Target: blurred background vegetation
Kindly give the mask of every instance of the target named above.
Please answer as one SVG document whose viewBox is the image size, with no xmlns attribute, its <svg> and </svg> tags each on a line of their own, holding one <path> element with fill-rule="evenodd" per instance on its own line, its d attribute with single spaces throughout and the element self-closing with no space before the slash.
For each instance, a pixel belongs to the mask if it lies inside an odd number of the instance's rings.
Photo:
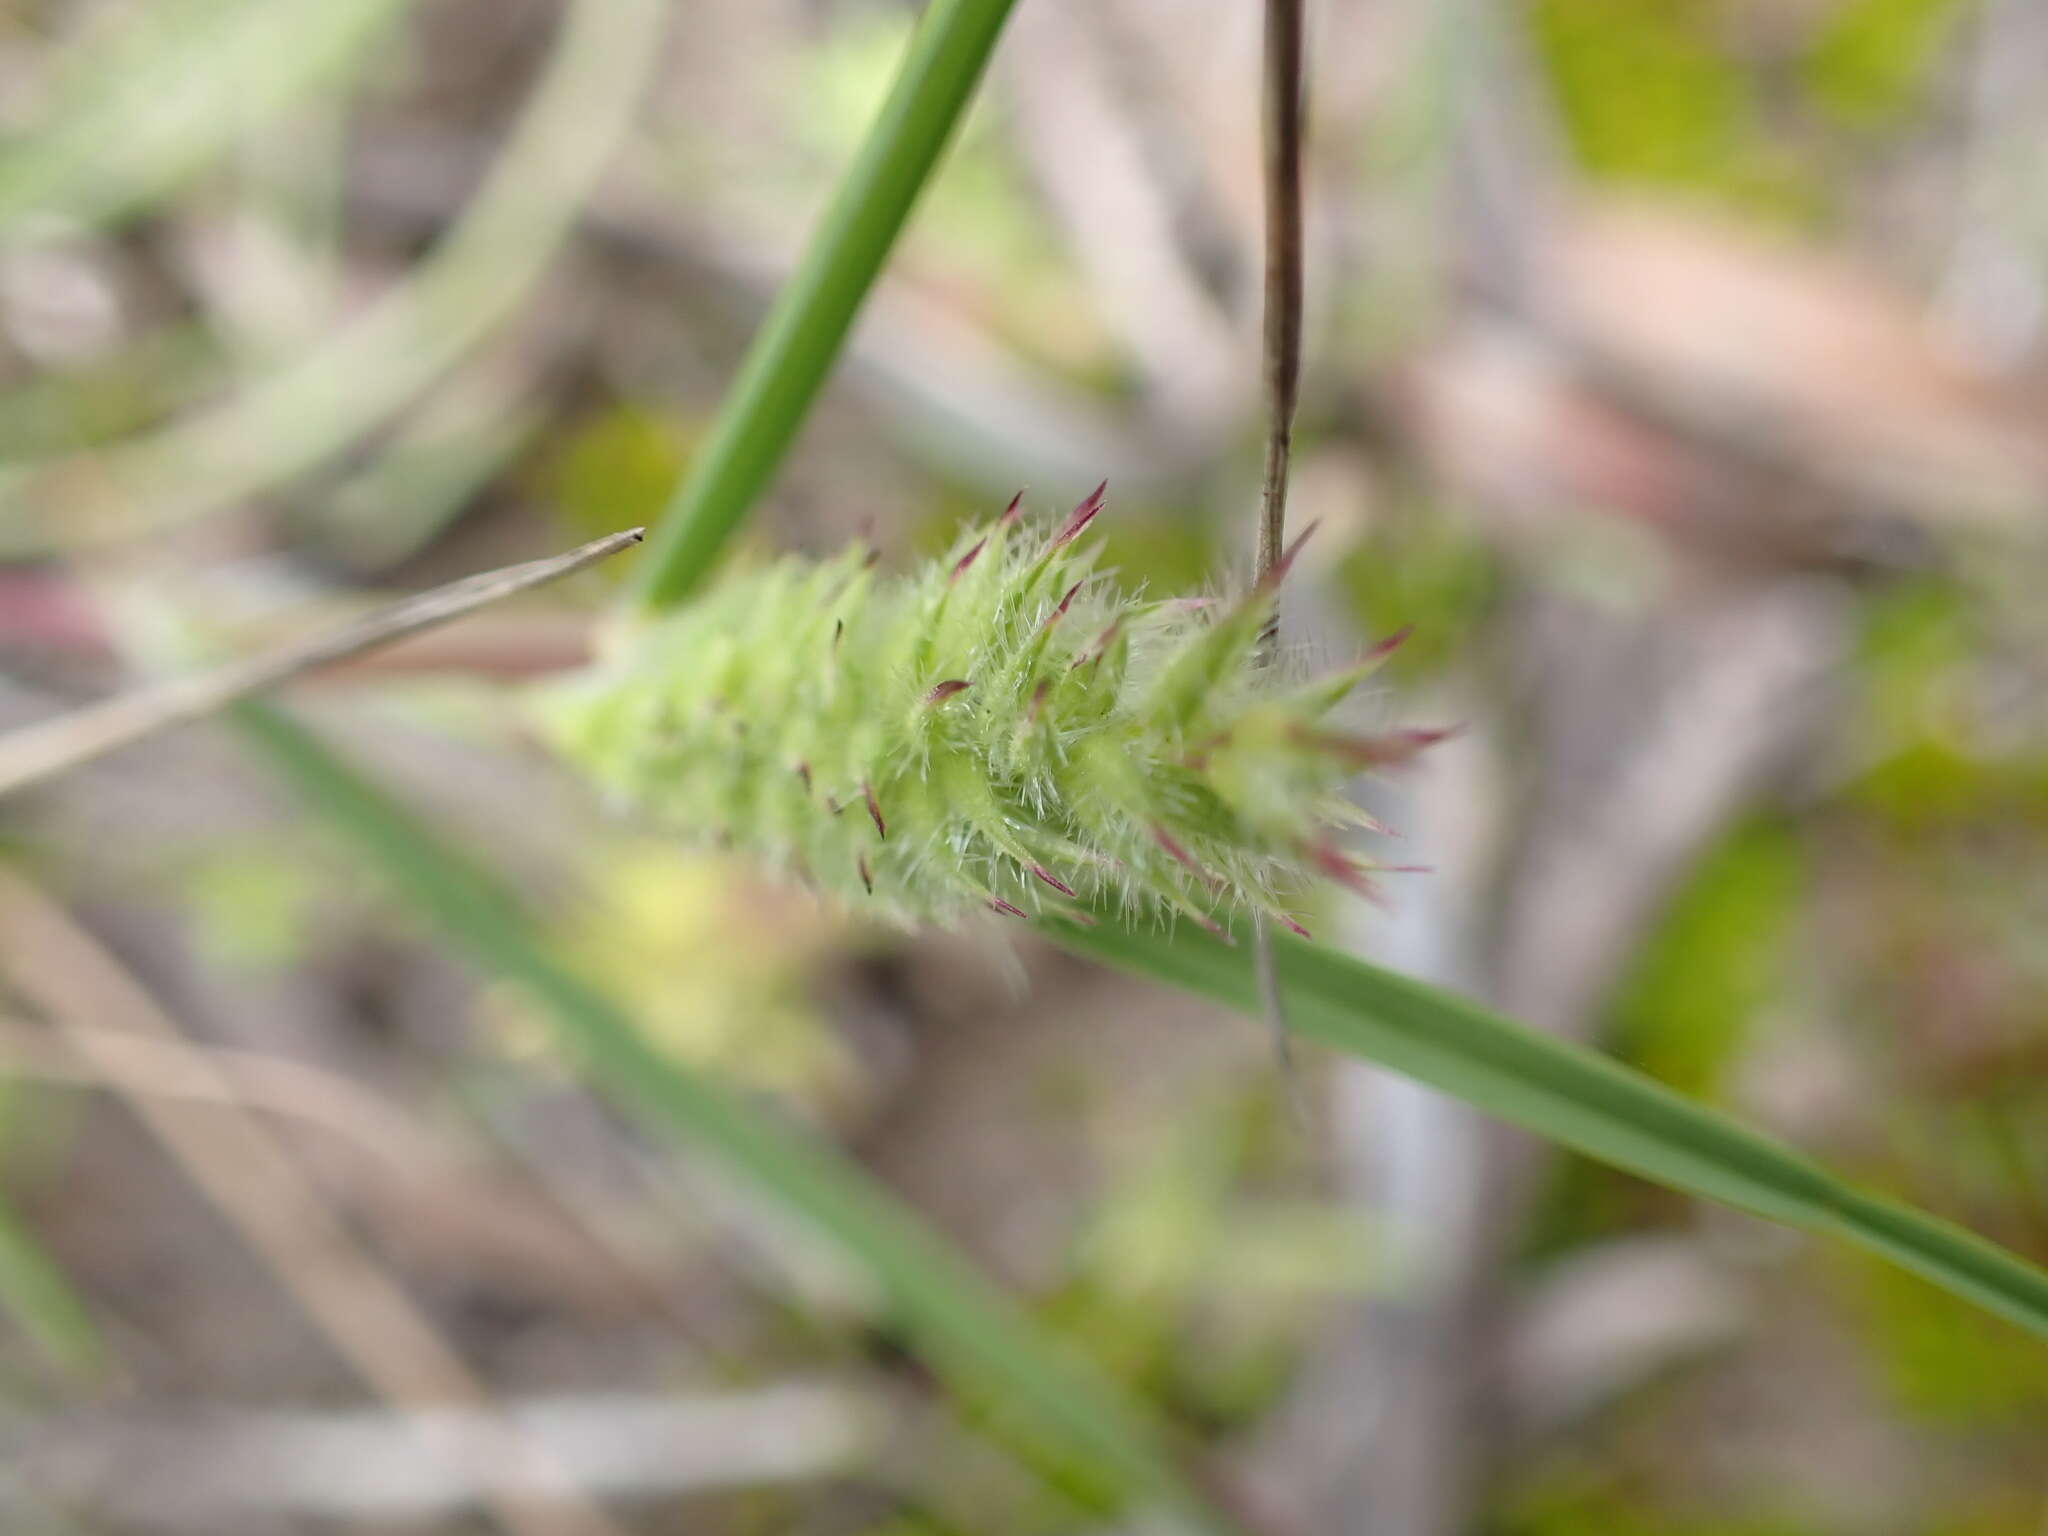
<svg viewBox="0 0 2048 1536">
<path fill-rule="evenodd" d="M 1309 339 L 1294 515 L 1323 520 L 1287 618 L 1298 647 L 1326 660 L 1412 622 L 1376 714 L 1467 727 L 1368 802 L 1430 873 L 1389 879 L 1381 906 L 1330 901 L 1317 933 L 1619 1056 L 1904 1196 L 2048 1261 L 2048 660 L 2044 334 L 2048 311 L 2048 11 L 2029 0 L 1353 0 L 1312 6 Z M 524 736 L 517 699 L 582 657 L 631 557 L 297 688 L 292 703 L 535 897 L 568 959 L 625 1005 L 653 1045 L 834 1138 L 1157 1415 L 1249 1528 L 1276 1532 L 2030 1535 L 2048 1519 L 2048 1353 L 1910 1278 L 1533 1145 L 1363 1065 L 1303 1054 L 1300 1121 L 1258 1029 L 1004 932 L 906 937 L 867 930 L 726 860 L 688 858 L 608 818 Z M 9 1532 L 635 1531 L 1025 1533 L 1114 1528 L 1081 1475 L 987 1432 L 987 1406 L 939 1395 L 864 1288 L 815 1238 L 593 1097 L 517 995 L 477 981 L 223 732 L 189 730 L 0 804 L 12 963 L 0 990 L 0 1506 Z M 749 334 L 886 89 L 917 9 L 880 0 L 12 0 L 0 27 L 0 727 L 353 613 L 381 597 L 653 519 L 691 459 Z M 979 101 L 737 559 L 872 538 L 893 562 L 932 552 L 1019 487 L 1051 509 L 1109 476 L 1111 561 L 1152 590 L 1221 589 L 1247 568 L 1258 453 L 1259 8 L 1226 0 L 1020 0 Z M 582 1490 L 531 1510 L 407 1432 L 422 1379 Z"/>
</svg>

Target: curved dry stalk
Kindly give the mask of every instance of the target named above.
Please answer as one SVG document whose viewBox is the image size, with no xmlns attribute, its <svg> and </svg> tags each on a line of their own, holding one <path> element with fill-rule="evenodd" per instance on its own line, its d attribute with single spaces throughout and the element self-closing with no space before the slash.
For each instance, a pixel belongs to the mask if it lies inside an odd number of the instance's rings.
<svg viewBox="0 0 2048 1536">
<path fill-rule="evenodd" d="M 474 575 L 402 600 L 373 613 L 260 656 L 233 662 L 208 672 L 151 685 L 24 728 L 0 739 L 0 796 L 65 771 L 173 725 L 198 719 L 238 700 L 268 690 L 304 672 L 346 660 L 461 617 L 500 600 L 570 575 L 640 542 L 645 530 L 636 527 L 595 540 L 563 554 Z"/>
<path fill-rule="evenodd" d="M 410 1416 L 431 1441 L 472 1471 L 496 1520 L 514 1536 L 622 1536 L 616 1524 L 565 1477 L 557 1464 L 504 1419 L 494 1398 L 397 1282 L 357 1242 L 284 1149 L 247 1110 L 236 1105 L 234 1084 L 203 1058 L 187 1058 L 187 1076 L 212 1076 L 203 1106 L 160 1096 L 130 1050 L 108 1048 L 120 1032 L 178 1047 L 186 1039 L 177 1021 L 71 916 L 27 882 L 0 870 L 0 958 L 12 983 L 108 1081 L 204 1195 L 236 1229 L 344 1360 L 378 1393 Z"/>
<path fill-rule="evenodd" d="M 344 1077 L 305 1062 L 265 1052 L 143 1036 L 129 1030 L 80 1026 L 58 1035 L 0 1014 L 0 1079 L 127 1093 L 139 1092 L 197 1103 L 217 1103 L 299 1122 L 335 1136 L 392 1171 L 413 1177 L 446 1174 L 457 1163 L 452 1151 L 388 1103 Z M 98 1062 L 84 1053 L 78 1041 L 90 1030 Z M 125 1064 L 116 1072 L 100 1064 L 118 1055 Z"/>
</svg>

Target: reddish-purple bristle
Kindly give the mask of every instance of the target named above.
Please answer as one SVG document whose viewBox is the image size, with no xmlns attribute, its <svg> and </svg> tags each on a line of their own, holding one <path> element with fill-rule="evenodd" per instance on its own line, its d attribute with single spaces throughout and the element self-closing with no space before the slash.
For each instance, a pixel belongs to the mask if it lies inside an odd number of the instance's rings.
<svg viewBox="0 0 2048 1536">
<path fill-rule="evenodd" d="M 1370 648 L 1361 659 L 1361 663 L 1377 661 L 1395 652 L 1409 640 L 1414 631 L 1414 624 L 1409 624 L 1401 627 Z"/>
<path fill-rule="evenodd" d="M 1020 918 L 1028 918 L 1028 914 L 1020 908 L 1000 898 L 990 897 L 986 903 L 991 909 L 999 913 Z"/>
<path fill-rule="evenodd" d="M 1313 936 L 1304 926 L 1287 914 L 1276 911 L 1273 915 L 1277 921 L 1298 936 L 1306 940 L 1312 940 Z"/>
<path fill-rule="evenodd" d="M 1320 519 L 1310 523 L 1284 550 L 1262 579 L 1260 585 L 1268 589 L 1276 588 L 1283 582 L 1304 545 L 1320 526 Z"/>
<path fill-rule="evenodd" d="M 1031 868 L 1032 872 L 1039 880 L 1066 896 L 1078 899 L 1077 894 L 1073 889 L 1042 866 L 1034 864 Z"/>
<path fill-rule="evenodd" d="M 1185 914 L 1200 927 L 1229 947 L 1235 947 L 1235 939 L 1222 925 L 1204 914 L 1194 911 L 1189 911 Z"/>
<path fill-rule="evenodd" d="M 1070 586 L 1044 622 L 1044 628 L 1048 629 L 1066 614 L 1073 599 L 1085 582 L 1085 578 Z"/>
<path fill-rule="evenodd" d="M 871 866 L 864 852 L 857 854 L 857 871 L 866 891 L 872 896 L 874 889 Z"/>
<path fill-rule="evenodd" d="M 1050 689 L 1050 680 L 1041 678 L 1036 685 L 1027 708 L 1026 724 L 1035 724 L 1041 713 Z"/>
<path fill-rule="evenodd" d="M 1212 889 L 1220 888 L 1221 881 L 1202 867 L 1186 849 L 1164 828 L 1155 824 L 1150 829 L 1154 839 L 1167 854 L 1191 872 L 1206 886 Z"/>
<path fill-rule="evenodd" d="M 1024 492 L 1021 488 L 1012 498 L 997 521 L 999 526 L 1008 526 L 1016 522 L 1020 515 L 1021 502 Z"/>
<path fill-rule="evenodd" d="M 936 684 L 929 690 L 924 699 L 924 703 L 929 706 L 935 706 L 969 689 L 972 685 L 968 679 L 947 679 Z"/>
<path fill-rule="evenodd" d="M 1306 844 L 1306 851 L 1315 865 L 1331 878 L 1357 894 L 1371 897 L 1376 894 L 1359 868 L 1344 852 L 1328 842 L 1317 840 Z"/>
<path fill-rule="evenodd" d="M 1107 482 L 1105 480 L 1077 505 L 1067 521 L 1053 539 L 1051 547 L 1057 549 L 1071 542 L 1083 532 L 1103 508 Z"/>
<path fill-rule="evenodd" d="M 879 836 L 886 838 L 887 830 L 884 818 L 876 797 L 870 785 L 864 781 L 862 787 L 867 810 Z"/>
<path fill-rule="evenodd" d="M 1071 670 L 1100 661 L 1118 635 L 1122 622 L 1120 615 L 1110 623 L 1087 649 L 1073 662 Z"/>
<path fill-rule="evenodd" d="M 987 538 L 985 535 L 953 565 L 948 581 L 956 581 L 964 572 L 970 568 L 987 544 Z"/>
<path fill-rule="evenodd" d="M 1392 767 L 1407 763 L 1424 750 L 1455 734 L 1458 727 L 1435 729 L 1407 729 L 1371 736 L 1350 736 L 1326 733 L 1309 733 L 1306 739 L 1310 745 L 1330 752 L 1355 768 Z"/>
</svg>

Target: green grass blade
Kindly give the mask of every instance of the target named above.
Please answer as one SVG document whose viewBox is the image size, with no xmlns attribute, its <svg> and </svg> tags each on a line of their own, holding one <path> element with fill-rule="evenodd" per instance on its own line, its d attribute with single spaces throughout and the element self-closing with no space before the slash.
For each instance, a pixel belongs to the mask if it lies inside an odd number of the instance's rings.
<svg viewBox="0 0 2048 1536">
<path fill-rule="evenodd" d="M 1899 1203 L 1850 1186 L 1837 1187 L 1833 1229 L 1871 1251 L 1949 1291 L 2040 1334 L 2048 1336 L 2048 1276 L 2005 1249 L 1962 1228 Z"/>
<path fill-rule="evenodd" d="M 972 95 L 1013 0 L 932 0 L 880 115 L 842 181 L 798 268 L 778 296 L 726 397 L 717 422 L 651 537 L 648 554 L 641 564 L 637 598 L 643 606 L 658 609 L 678 603 L 702 579 L 785 454 L 846 337 L 853 319 Z"/>
<path fill-rule="evenodd" d="M 104 1361 L 102 1341 L 85 1306 L 62 1273 L 10 1208 L 0 1205 L 0 1302 L 52 1363 L 72 1376 L 87 1377 L 97 1374 Z"/>
<path fill-rule="evenodd" d="M 118 218 L 166 191 L 293 101 L 342 76 L 396 17 L 405 0 L 152 0 L 129 20 L 80 46 L 83 56 L 61 62 L 55 99 L 43 120 L 26 126 L 0 154 L 0 240 L 52 221 L 93 224 Z"/>
<path fill-rule="evenodd" d="M 1991 1311 L 2048 1338 L 2048 1273 L 1962 1229 L 1856 1189 L 1796 1152 L 1598 1053 L 1552 1038 L 1469 1002 L 1334 951 L 1282 936 L 1274 943 L 1289 1026 L 1348 1053 L 1383 1065 L 1553 1141 L 1669 1187 L 1734 1206 L 1794 1227 L 1842 1235 Z M 1260 1017 L 1250 953 L 1189 929 L 1166 938 L 1107 922 L 1094 929 L 1049 924 L 1068 948 Z"/>
<path fill-rule="evenodd" d="M 482 868 L 459 857 L 428 828 L 289 718 L 263 706 L 243 705 L 235 712 L 245 731 L 309 803 L 354 840 L 403 894 L 439 925 L 479 969 L 519 985 L 545 1010 L 560 1037 L 604 1089 L 641 1112 L 655 1126 L 697 1145 L 833 1243 L 879 1281 L 903 1326 L 945 1375 L 1031 1445 L 1075 1467 L 1104 1492 L 1173 1510 L 1190 1523 L 1216 1530 L 1225 1523 L 1205 1514 L 1146 1421 L 1084 1363 L 1016 1311 L 916 1215 L 826 1144 L 782 1124 L 709 1076 L 684 1069 L 651 1045 L 601 992 L 542 952 L 508 890 Z"/>
</svg>

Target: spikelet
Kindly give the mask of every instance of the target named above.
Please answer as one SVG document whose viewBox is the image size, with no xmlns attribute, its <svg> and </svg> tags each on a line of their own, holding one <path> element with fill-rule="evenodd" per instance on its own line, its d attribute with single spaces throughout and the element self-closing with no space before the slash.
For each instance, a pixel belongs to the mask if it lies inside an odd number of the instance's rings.
<svg viewBox="0 0 2048 1536">
<path fill-rule="evenodd" d="M 1325 837 L 1350 812 L 1337 793 L 1358 770 L 1400 760 L 1433 739 L 1427 732 L 1361 739 L 1332 728 L 1326 714 L 1392 649 L 1392 641 L 1343 674 L 1305 686 L 1285 686 L 1255 655 L 1285 564 L 1236 604 L 1132 600 L 1096 569 L 1097 550 L 1081 536 L 1103 504 L 1099 488 L 1051 535 L 1018 517 L 1016 502 L 994 524 L 964 536 L 946 557 L 904 578 L 882 578 L 861 549 L 820 564 L 791 560 L 725 583 L 693 606 L 622 636 L 616 655 L 541 700 L 542 729 L 607 793 L 660 827 L 705 846 L 735 846 L 875 914 L 904 923 L 950 923 L 980 911 L 1086 919 L 1105 906 L 1135 918 L 1185 917 L 1218 932 L 1218 919 L 1257 909 L 1299 930 L 1280 904 L 1318 877 L 1362 883 L 1362 869 Z"/>
</svg>

